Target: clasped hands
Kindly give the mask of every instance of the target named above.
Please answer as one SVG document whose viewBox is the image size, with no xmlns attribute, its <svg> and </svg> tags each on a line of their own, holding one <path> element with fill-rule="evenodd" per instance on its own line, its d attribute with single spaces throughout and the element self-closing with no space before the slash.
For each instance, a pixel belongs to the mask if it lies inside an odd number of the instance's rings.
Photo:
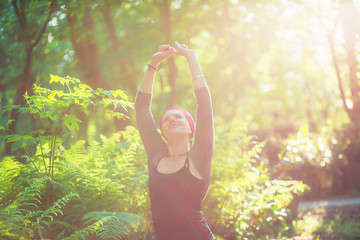
<svg viewBox="0 0 360 240">
<path fill-rule="evenodd" d="M 193 51 L 189 49 L 187 45 L 183 44 L 179 44 L 178 42 L 175 42 L 175 48 L 169 45 L 170 44 L 164 45 L 160 45 L 157 52 L 152 55 L 152 64 L 156 65 L 157 66 L 161 61 L 170 57 L 173 55 L 179 55 L 187 57 Z"/>
</svg>

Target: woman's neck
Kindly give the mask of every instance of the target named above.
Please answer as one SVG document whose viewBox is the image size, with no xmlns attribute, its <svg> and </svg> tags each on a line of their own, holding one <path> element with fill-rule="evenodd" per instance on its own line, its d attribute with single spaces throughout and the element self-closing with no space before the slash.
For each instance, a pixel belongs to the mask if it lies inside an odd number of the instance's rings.
<svg viewBox="0 0 360 240">
<path fill-rule="evenodd" d="M 178 156 L 185 155 L 189 150 L 189 140 L 180 139 L 176 140 L 177 139 L 173 139 L 170 141 L 168 141 L 168 149 L 170 156 Z"/>
</svg>

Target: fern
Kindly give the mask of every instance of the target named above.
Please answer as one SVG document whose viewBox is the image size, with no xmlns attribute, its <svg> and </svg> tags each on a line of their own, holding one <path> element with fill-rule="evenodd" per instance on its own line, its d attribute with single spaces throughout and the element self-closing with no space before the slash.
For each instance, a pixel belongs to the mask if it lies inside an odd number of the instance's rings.
<svg viewBox="0 0 360 240">
<path fill-rule="evenodd" d="M 22 165 L 22 164 L 15 160 L 15 157 L 6 157 L 0 160 L 0 209 L 1 209 L 8 205 L 12 202 L 17 198 L 19 193 L 24 187 L 25 183 L 25 179 L 21 177 L 23 175 L 29 170 Z"/>
<path fill-rule="evenodd" d="M 63 214 L 61 210 L 61 208 L 67 204 L 70 200 L 70 199 L 75 197 L 79 198 L 79 195 L 76 193 L 71 193 L 57 200 L 52 206 L 41 213 L 40 217 L 38 217 L 38 220 L 42 220 L 48 218 L 52 221 L 54 220 L 53 218 L 54 214 L 56 216 L 59 214 Z"/>
<path fill-rule="evenodd" d="M 7 238 L 15 235 L 19 239 L 28 239 L 34 236 L 36 231 L 40 233 L 45 230 L 44 225 L 49 227 L 54 217 L 62 213 L 61 208 L 68 203 L 71 198 L 79 196 L 75 193 L 71 193 L 57 200 L 52 206 L 45 210 L 41 210 L 39 206 L 41 198 L 41 193 L 44 188 L 45 182 L 50 180 L 47 176 L 34 180 L 31 185 L 20 192 L 20 196 L 13 202 L 4 208 L 0 210 L 0 237 Z"/>
<path fill-rule="evenodd" d="M 119 212 L 103 212 L 95 211 L 86 214 L 83 218 L 85 221 L 85 225 L 92 223 L 92 224 L 80 230 L 68 237 L 63 240 L 78 239 L 85 239 L 90 235 L 94 234 L 102 239 L 124 239 L 131 234 L 131 230 L 137 227 L 140 223 L 140 217 L 129 213 Z"/>
</svg>

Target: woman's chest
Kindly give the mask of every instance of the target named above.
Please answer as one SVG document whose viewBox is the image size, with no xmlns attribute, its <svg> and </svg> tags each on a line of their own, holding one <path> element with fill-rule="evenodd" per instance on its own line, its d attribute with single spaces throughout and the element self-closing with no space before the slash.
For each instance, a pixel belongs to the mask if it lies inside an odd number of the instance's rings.
<svg viewBox="0 0 360 240">
<path fill-rule="evenodd" d="M 177 172 L 178 172 L 185 167 L 186 167 L 189 173 L 196 178 L 200 180 L 202 180 L 201 174 L 197 170 L 195 166 L 194 161 L 190 158 L 185 158 L 174 160 L 170 158 L 166 157 L 165 157 L 161 159 L 160 159 L 155 166 L 157 172 L 164 174 L 173 174 Z"/>
<path fill-rule="evenodd" d="M 170 174 L 164 174 L 159 172 L 155 169 L 150 173 L 148 182 L 151 201 L 160 202 L 176 201 L 185 204 L 194 204 L 196 205 L 201 204 L 205 190 L 205 186 L 204 181 L 197 178 L 192 175 L 186 167 L 185 167 L 174 173 Z"/>
</svg>

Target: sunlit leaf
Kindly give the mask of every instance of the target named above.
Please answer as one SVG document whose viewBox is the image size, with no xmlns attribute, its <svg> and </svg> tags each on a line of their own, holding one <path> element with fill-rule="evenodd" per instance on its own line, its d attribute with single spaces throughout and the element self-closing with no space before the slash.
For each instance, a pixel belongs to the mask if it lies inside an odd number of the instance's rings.
<svg viewBox="0 0 360 240">
<path fill-rule="evenodd" d="M 48 99 L 52 99 L 56 94 L 56 93 L 57 92 L 53 91 L 49 94 Z"/>
<path fill-rule="evenodd" d="M 63 91 L 61 90 L 59 91 L 57 91 L 58 98 L 59 96 L 60 98 L 63 94 Z"/>
</svg>

